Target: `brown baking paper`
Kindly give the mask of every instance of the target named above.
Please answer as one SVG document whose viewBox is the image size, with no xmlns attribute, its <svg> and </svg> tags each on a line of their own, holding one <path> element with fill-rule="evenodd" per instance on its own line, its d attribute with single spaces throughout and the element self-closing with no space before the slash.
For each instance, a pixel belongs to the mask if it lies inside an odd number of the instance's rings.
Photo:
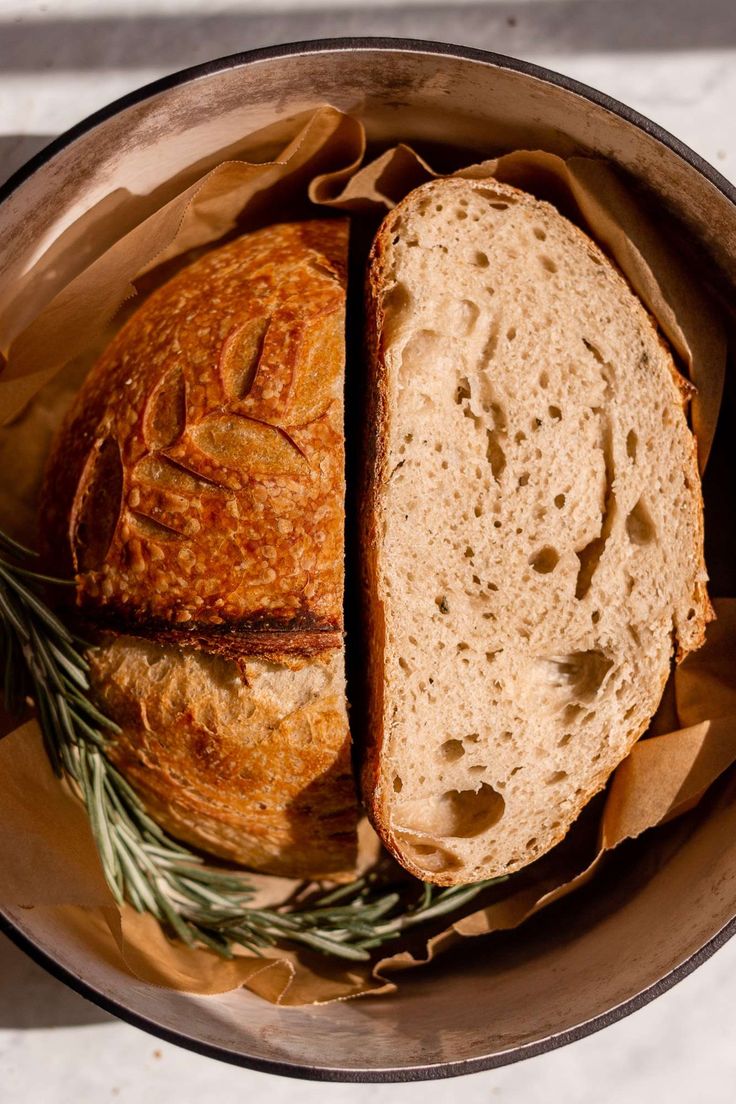
<svg viewBox="0 0 736 1104">
<path fill-rule="evenodd" d="M 104 881 L 84 811 L 72 792 L 51 773 L 35 719 L 28 717 L 20 727 L 0 716 L 0 789 L 6 847 L 0 874 L 0 904 L 52 910 L 102 957 L 149 983 L 201 994 L 221 993 L 242 985 L 270 1001 L 292 1006 L 391 991 L 400 970 L 421 965 L 460 939 L 514 926 L 591 878 L 614 847 L 692 807 L 736 757 L 736 600 L 723 600 L 703 651 L 687 660 L 670 681 L 650 738 L 641 741 L 615 773 L 600 812 L 594 802 L 558 849 L 487 893 L 482 906 L 407 950 L 368 966 L 344 963 L 311 953 L 271 950 L 262 958 L 242 952 L 230 962 L 168 940 L 152 917 L 116 905 Z M 372 230 L 379 218 L 410 190 L 436 174 L 414 150 L 400 144 L 365 165 L 365 135 L 360 122 L 326 106 L 288 129 L 284 121 L 257 136 L 264 150 L 284 141 L 283 151 L 273 161 L 225 160 L 199 175 L 189 170 L 150 197 L 137 197 L 137 220 L 116 192 L 61 233 L 29 272 L 0 292 L 0 472 L 0 526 L 26 542 L 35 538 L 38 484 L 50 440 L 90 364 L 134 306 L 180 264 L 211 243 L 272 221 L 313 215 L 326 207 L 348 212 Z M 552 201 L 606 248 L 652 313 L 699 392 L 692 407 L 702 470 L 713 439 L 724 380 L 726 347 L 724 321 L 656 222 L 605 162 L 577 157 L 566 161 L 542 151 L 517 151 L 460 171 L 473 178 L 494 176 Z M 258 903 L 277 905 L 293 893 L 294 882 L 253 874 Z M 360 853 L 364 866 L 375 854 L 375 838 L 364 825 Z M 597 818 L 597 845 L 591 848 L 588 826 Z"/>
</svg>

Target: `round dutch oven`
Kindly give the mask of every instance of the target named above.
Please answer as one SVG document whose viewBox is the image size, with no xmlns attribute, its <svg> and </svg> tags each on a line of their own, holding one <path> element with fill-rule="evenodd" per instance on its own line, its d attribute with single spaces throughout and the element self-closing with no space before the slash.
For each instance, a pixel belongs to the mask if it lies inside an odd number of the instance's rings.
<svg viewBox="0 0 736 1104">
<path fill-rule="evenodd" d="M 705 803 L 673 846 L 667 826 L 619 849 L 601 877 L 515 931 L 472 941 L 423 969 L 402 974 L 398 994 L 308 1008 L 278 1008 L 243 990 L 216 997 L 197 997 L 145 984 L 101 961 L 45 910 L 9 909 L 0 912 L 1 929 L 50 972 L 105 1009 L 167 1040 L 220 1059 L 270 1072 L 324 1080 L 393 1081 L 466 1074 L 538 1054 L 599 1029 L 652 1000 L 706 959 L 736 931 L 736 810 L 726 802 Z M 703 255 L 727 297 L 736 291 L 736 190 L 706 162 L 661 128 L 604 95 L 545 69 L 505 57 L 453 46 L 404 40 L 360 39 L 310 42 L 234 55 L 162 79 L 117 101 L 55 140 L 0 189 L 1 272 L 25 270 L 57 232 L 115 189 L 122 204 L 155 190 L 167 175 L 196 163 L 203 173 L 236 138 L 328 102 L 363 119 L 373 148 L 405 141 L 441 163 L 444 146 L 450 163 L 473 162 L 508 147 L 598 155 L 619 165 L 674 217 L 685 240 Z M 729 568 L 734 543 L 721 531 L 706 544 L 715 594 L 736 592 Z M 707 517 L 710 486 L 729 465 L 729 425 L 721 425 L 705 485 Z M 727 391 L 722 423 L 731 418 Z"/>
</svg>

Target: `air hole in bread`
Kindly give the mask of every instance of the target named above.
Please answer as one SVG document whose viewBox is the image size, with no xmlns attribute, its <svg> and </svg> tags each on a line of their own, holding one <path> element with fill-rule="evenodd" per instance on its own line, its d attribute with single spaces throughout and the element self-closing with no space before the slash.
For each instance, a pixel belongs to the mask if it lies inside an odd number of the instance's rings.
<svg viewBox="0 0 736 1104">
<path fill-rule="evenodd" d="M 401 324 L 402 317 L 408 310 L 411 304 L 411 295 L 407 286 L 402 281 L 397 281 L 385 294 L 383 298 L 383 304 L 384 320 L 383 324 L 384 340 L 387 345 L 392 343 Z"/>
<path fill-rule="evenodd" d="M 457 384 L 455 394 L 455 402 L 459 405 L 472 397 L 470 384 L 468 378 L 464 376 L 459 378 Z"/>
<path fill-rule="evenodd" d="M 561 509 L 565 506 L 566 500 L 565 494 L 560 493 L 555 496 L 554 500 L 554 504 L 557 509 Z"/>
<path fill-rule="evenodd" d="M 572 738 L 572 733 L 565 733 L 558 739 L 557 744 L 558 747 L 563 747 L 568 745 Z"/>
<path fill-rule="evenodd" d="M 397 774 L 394 776 L 392 785 L 394 793 L 400 793 L 403 788 L 403 782 L 400 776 Z"/>
<path fill-rule="evenodd" d="M 613 660 L 597 649 L 548 657 L 537 657 L 534 661 L 541 685 L 551 689 L 565 691 L 568 696 L 578 702 L 592 701 L 596 696 L 613 664 Z"/>
<path fill-rule="evenodd" d="M 554 405 L 550 405 L 548 408 L 548 413 L 550 417 L 554 420 L 561 420 L 562 414 L 561 410 L 558 406 Z"/>
<path fill-rule="evenodd" d="M 408 339 L 401 352 L 399 375 L 400 384 L 405 387 L 410 387 L 421 371 L 422 366 L 436 356 L 439 339 L 438 333 L 432 329 L 426 328 L 417 331 Z"/>
<path fill-rule="evenodd" d="M 466 211 L 459 208 L 456 212 L 456 216 L 458 220 L 465 220 L 468 216 Z"/>
<path fill-rule="evenodd" d="M 472 775 L 479 775 L 484 773 L 488 768 L 484 765 L 473 765 L 468 768 L 468 773 Z"/>
<path fill-rule="evenodd" d="M 643 499 L 640 498 L 626 519 L 626 530 L 631 543 L 638 546 L 644 546 L 656 539 L 656 528 Z"/>
<path fill-rule="evenodd" d="M 501 433 L 495 429 L 487 429 L 487 440 L 486 457 L 490 464 L 494 478 L 498 481 L 506 466 L 506 454 L 500 442 Z"/>
<path fill-rule="evenodd" d="M 517 331 L 515 326 L 511 326 L 507 331 L 506 337 L 508 341 L 513 341 L 516 337 Z"/>
<path fill-rule="evenodd" d="M 556 273 L 558 270 L 557 264 L 547 255 L 540 255 L 540 263 L 545 270 L 552 274 Z"/>
<path fill-rule="evenodd" d="M 504 816 L 505 804 L 504 798 L 489 783 L 482 783 L 477 790 L 450 790 L 438 796 L 424 797 L 403 803 L 397 810 L 397 818 L 401 823 L 402 830 L 438 837 L 473 838 L 493 827 Z"/>
<path fill-rule="evenodd" d="M 410 674 L 412 669 L 404 657 L 399 657 L 398 662 L 399 666 L 405 673 Z"/>
<path fill-rule="evenodd" d="M 442 744 L 440 748 L 440 753 L 443 759 L 448 762 L 454 762 L 463 757 L 465 753 L 465 749 L 461 740 L 457 739 L 449 739 Z"/>
<path fill-rule="evenodd" d="M 482 196 L 488 200 L 489 206 L 496 210 L 502 211 L 509 209 L 510 203 L 499 198 L 498 193 L 492 191 L 486 188 L 478 188 L 476 190 L 477 194 Z"/>
<path fill-rule="evenodd" d="M 534 236 L 540 241 L 545 241 L 547 237 L 545 230 L 539 226 L 535 226 L 533 229 Z"/>
<path fill-rule="evenodd" d="M 527 850 L 531 850 L 535 848 L 537 844 L 537 838 L 535 837 L 530 838 L 525 845 Z"/>
<path fill-rule="evenodd" d="M 482 251 L 476 251 L 473 258 L 474 264 L 481 268 L 488 268 L 490 263 L 486 253 Z"/>
<path fill-rule="evenodd" d="M 460 300 L 460 329 L 464 331 L 465 335 L 471 334 L 474 329 L 480 313 L 480 309 L 476 303 L 468 299 Z"/>
<path fill-rule="evenodd" d="M 582 549 L 576 553 L 579 561 L 579 568 L 576 583 L 575 597 L 579 600 L 583 599 L 588 592 L 605 547 L 605 540 L 601 537 L 596 537 Z"/>
<path fill-rule="evenodd" d="M 409 860 L 414 862 L 417 867 L 430 873 L 437 874 L 458 870 L 462 865 L 455 855 L 435 842 L 420 842 L 400 830 L 397 834 L 397 839 L 400 843 Z"/>
<path fill-rule="evenodd" d="M 519 478 L 518 483 L 518 487 L 522 487 L 526 486 L 529 482 L 530 474 L 527 472 L 523 472 Z"/>
<path fill-rule="evenodd" d="M 488 186 L 476 186 L 474 190 L 476 194 L 488 200 L 491 206 L 501 210 L 506 209 L 516 201 L 510 196 L 502 199 L 499 192 Z"/>
<path fill-rule="evenodd" d="M 549 376 L 546 370 L 545 370 L 540 373 L 539 380 L 539 384 L 542 389 L 546 389 L 549 384 Z"/>
<path fill-rule="evenodd" d="M 600 610 L 594 610 L 591 614 L 591 620 L 593 624 L 597 624 L 600 620 L 601 614 Z"/>
<path fill-rule="evenodd" d="M 592 342 L 587 338 L 583 337 L 582 341 L 587 350 L 591 353 L 594 358 L 602 368 L 608 367 L 604 357 L 600 349 Z"/>
<path fill-rule="evenodd" d="M 563 770 L 553 771 L 545 780 L 546 785 L 555 785 L 567 778 L 568 776 L 567 772 Z"/>
<path fill-rule="evenodd" d="M 547 545 L 531 556 L 528 561 L 534 570 L 540 574 L 547 574 L 553 572 L 559 561 L 559 553 L 554 547 Z"/>
<path fill-rule="evenodd" d="M 628 432 L 626 440 L 626 448 L 627 456 L 634 462 L 636 461 L 638 440 L 636 432 L 633 429 Z"/>
</svg>

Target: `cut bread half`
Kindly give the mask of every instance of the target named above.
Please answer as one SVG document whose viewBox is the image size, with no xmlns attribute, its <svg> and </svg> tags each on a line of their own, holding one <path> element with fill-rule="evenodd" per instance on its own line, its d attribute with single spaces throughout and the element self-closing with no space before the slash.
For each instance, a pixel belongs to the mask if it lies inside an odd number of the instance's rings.
<svg viewBox="0 0 736 1104">
<path fill-rule="evenodd" d="M 367 483 L 362 502 L 364 596 L 370 660 L 368 744 L 363 774 L 364 797 L 376 829 L 398 860 L 417 877 L 447 885 L 499 876 L 525 866 L 557 843 L 646 728 L 660 700 L 672 661 L 700 645 L 710 616 L 703 552 L 702 500 L 694 440 L 684 414 L 689 391 L 647 312 L 600 249 L 549 204 L 495 181 L 444 179 L 416 189 L 385 219 L 373 245 L 368 278 L 368 325 L 372 371 Z"/>
</svg>

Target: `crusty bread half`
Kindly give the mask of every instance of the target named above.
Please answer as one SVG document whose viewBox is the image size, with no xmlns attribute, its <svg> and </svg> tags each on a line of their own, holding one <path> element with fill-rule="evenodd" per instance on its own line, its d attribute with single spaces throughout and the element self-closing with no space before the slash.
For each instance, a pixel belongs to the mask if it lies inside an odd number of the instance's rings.
<svg viewBox="0 0 736 1104">
<path fill-rule="evenodd" d="M 358 806 L 351 769 L 345 694 L 343 638 L 344 540 L 344 324 L 348 221 L 321 220 L 267 227 L 207 253 L 153 293 L 129 319 L 89 373 L 51 449 L 42 495 L 42 530 L 46 559 L 54 573 L 76 572 L 76 598 L 85 624 L 120 634 L 90 653 L 93 692 L 121 731 L 110 753 L 156 819 L 177 836 L 205 850 L 269 873 L 306 877 L 347 875 L 355 863 Z"/>
<path fill-rule="evenodd" d="M 89 651 L 93 693 L 107 715 L 122 728 L 109 750 L 112 759 L 134 786 L 156 820 L 178 838 L 214 854 L 254 869 L 293 878 L 349 877 L 355 868 L 357 810 L 345 700 L 342 654 L 337 650 L 320 661 L 305 661 L 298 670 L 262 659 L 249 659 L 240 667 L 226 658 L 120 636 Z"/>
<path fill-rule="evenodd" d="M 309 655 L 340 646 L 342 637 L 344 492 L 343 401 L 345 283 L 348 223 L 343 218 L 270 226 L 205 254 L 153 293 L 127 321 L 90 372 L 54 443 L 42 495 L 42 530 L 51 559 L 78 576 L 78 604 L 96 623 L 163 641 L 180 642 L 229 655 Z"/>
<path fill-rule="evenodd" d="M 417 188 L 387 216 L 375 240 L 369 267 L 368 321 L 372 368 L 367 483 L 363 500 L 364 596 L 370 655 L 368 743 L 362 786 L 370 814 L 383 841 L 406 868 L 421 878 L 447 885 L 501 875 L 524 866 L 554 846 L 646 728 L 661 698 L 672 660 L 699 646 L 710 614 L 703 554 L 702 502 L 694 440 L 684 416 L 688 390 L 646 310 L 599 248 L 548 204 L 498 182 L 446 179 Z"/>
</svg>

